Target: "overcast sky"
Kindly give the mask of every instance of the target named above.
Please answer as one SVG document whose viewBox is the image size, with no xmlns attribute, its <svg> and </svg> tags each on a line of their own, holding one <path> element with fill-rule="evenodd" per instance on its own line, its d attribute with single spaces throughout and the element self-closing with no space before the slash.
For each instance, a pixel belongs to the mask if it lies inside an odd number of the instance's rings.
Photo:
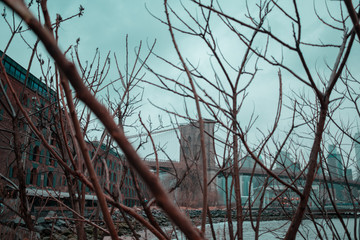
<svg viewBox="0 0 360 240">
<path fill-rule="evenodd" d="M 158 17 L 164 19 L 164 9 L 162 1 L 139 0 L 105 1 L 53 1 L 49 0 L 49 11 L 54 22 L 57 12 L 64 18 L 76 13 L 81 4 L 85 9 L 84 15 L 61 25 L 59 32 L 61 49 L 65 50 L 80 38 L 79 52 L 83 61 L 92 59 L 97 48 L 99 49 L 103 58 L 111 51 L 116 53 L 119 59 L 124 56 L 125 42 L 125 36 L 129 35 L 130 55 L 142 40 L 144 50 L 156 40 L 155 53 L 178 64 L 179 62 L 171 42 L 167 28 L 151 15 L 146 8 Z M 279 87 L 277 74 L 279 68 L 274 68 L 260 61 L 260 70 L 249 90 L 248 97 L 239 115 L 240 121 L 247 122 L 253 110 L 259 117 L 255 126 L 260 128 L 264 131 L 272 126 L 272 122 L 275 117 Z M 303 40 L 307 42 L 340 44 L 342 35 L 335 31 L 325 26 L 315 17 L 313 1 L 301 1 L 300 11 L 303 29 Z M 147 85 L 145 89 L 143 106 L 141 109 L 143 117 L 151 116 L 154 121 L 161 114 L 166 120 L 166 115 L 149 104 L 148 100 L 164 108 L 174 109 L 180 112 L 184 111 L 183 100 Z M 199 41 L 194 38 L 178 34 L 176 36 L 181 50 L 186 58 L 190 60 L 211 77 L 212 72 L 209 60 L 209 50 Z M 212 24 L 218 42 L 224 54 L 234 67 L 238 67 L 243 54 L 244 47 L 240 45 L 237 37 L 229 31 L 221 21 L 217 20 Z M 326 64 L 333 66 L 337 50 L 333 49 L 318 50 L 314 51 L 304 47 L 305 58 L 308 62 L 314 77 L 317 69 L 320 74 L 328 75 Z M 265 25 L 271 26 L 272 31 L 283 40 L 292 44 L 291 39 L 292 35 L 290 23 L 275 10 L 269 21 Z M 18 35 L 6 53 L 25 67 L 28 63 L 28 58 L 30 50 Z M 279 57 L 283 52 L 285 60 L 299 75 L 304 76 L 304 72 L 297 57 L 274 45 L 270 45 L 269 54 Z M 283 70 L 284 94 L 291 95 L 292 90 L 304 92 L 312 97 L 310 90 Z M 222 6 L 225 12 L 238 18 L 243 19 L 246 13 L 245 5 L 240 1 L 225 1 Z M 0 19 L 0 27 L 2 34 L 0 38 L 0 49 L 4 50 L 10 35 L 8 28 L 3 19 Z M 149 64 L 164 74 L 176 77 L 177 72 L 165 65 L 152 58 L 153 64 Z M 359 49 L 358 43 L 356 43 L 349 60 L 350 67 L 358 63 Z M 325 10 L 324 1 L 315 1 L 315 5 L 323 19 L 330 19 Z M 285 110 L 282 120 L 282 128 L 286 129 L 289 124 L 290 113 Z M 338 10 L 340 5 L 338 1 L 328 1 L 330 10 Z M 35 66 L 31 69 L 35 76 L 40 76 L 39 68 Z M 251 138 L 256 139 L 261 134 L 254 128 Z M 356 117 L 349 112 L 349 116 L 341 116 L 353 122 Z M 155 77 L 148 73 L 145 78 L 149 81 L 155 81 Z M 289 6 L 285 6 L 288 13 L 294 16 L 294 10 Z M 176 10 L 180 8 L 176 1 L 170 1 Z M 259 46 L 263 47 L 264 38 L 258 38 Z M 110 79 L 118 78 L 114 72 L 109 75 Z M 353 67 L 355 75 L 359 75 L 360 70 Z M 195 109 L 190 107 L 190 112 L 195 118 Z M 256 11 L 256 6 L 250 6 L 250 11 Z M 7 19 L 11 18 L 11 12 L 7 10 Z M 34 43 L 34 37 L 27 36 Z M 209 89 L 209 94 L 214 94 L 213 90 Z M 195 11 L 192 5 L 189 11 Z M 339 10 L 334 16 L 339 17 Z M 182 11 L 184 19 L 186 14 Z M 285 99 L 285 103 L 290 104 Z M 185 76 L 180 75 L 186 80 Z"/>
</svg>

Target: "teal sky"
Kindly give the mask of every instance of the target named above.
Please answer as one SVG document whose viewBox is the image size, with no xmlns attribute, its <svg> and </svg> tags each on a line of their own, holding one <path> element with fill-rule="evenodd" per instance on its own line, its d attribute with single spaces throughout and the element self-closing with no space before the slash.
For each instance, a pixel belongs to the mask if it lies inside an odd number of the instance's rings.
<svg viewBox="0 0 360 240">
<path fill-rule="evenodd" d="M 59 45 L 64 51 L 71 45 L 75 45 L 77 39 L 80 38 L 79 50 L 82 61 L 92 60 L 97 47 L 100 51 L 103 60 L 109 51 L 116 54 L 123 67 L 125 52 L 125 38 L 128 34 L 130 50 L 129 54 L 133 56 L 134 51 L 142 40 L 143 46 L 143 53 L 147 52 L 147 45 L 151 45 L 156 39 L 155 53 L 177 64 L 179 62 L 170 39 L 167 27 L 149 14 L 148 10 L 157 17 L 165 19 L 163 1 L 138 0 L 134 1 L 128 0 L 114 1 L 116 0 L 94 1 L 79 0 L 71 1 L 49 1 L 48 7 L 53 22 L 58 14 L 65 18 L 77 13 L 80 4 L 85 8 L 84 15 L 62 24 L 59 30 Z M 274 118 L 277 105 L 279 87 L 278 74 L 279 68 L 270 65 L 260 60 L 258 64 L 259 72 L 249 88 L 248 94 L 239 116 L 239 122 L 243 124 L 248 122 L 253 111 L 258 117 L 250 136 L 255 142 L 263 135 L 256 128 L 264 132 L 271 127 Z M 326 20 L 332 19 L 326 12 L 324 1 L 298 1 L 303 31 L 302 36 L 304 42 L 335 44 L 341 44 L 342 34 L 322 24 L 316 17 L 314 9 Z M 184 101 L 188 104 L 190 113 L 194 118 L 196 114 L 192 101 L 183 99 L 145 84 L 143 102 L 140 112 L 145 120 L 149 115 L 157 124 L 157 115 L 163 115 L 165 125 L 169 125 L 166 114 L 152 106 L 151 102 L 161 107 L 184 113 Z M 210 61 L 214 62 L 204 44 L 196 38 L 176 33 L 176 38 L 185 58 L 189 60 L 210 78 L 214 75 L 212 71 Z M 214 17 L 212 23 L 217 43 L 232 67 L 238 68 L 244 51 L 244 47 L 235 35 L 227 29 L 224 23 L 218 18 Z M 322 77 L 330 76 L 326 65 L 333 66 L 337 51 L 333 48 L 319 49 L 314 50 L 304 46 L 304 55 L 314 76 L 319 76 L 316 80 L 319 84 Z M 286 98 L 293 95 L 292 91 L 305 94 L 310 99 L 314 99 L 313 93 L 290 74 L 282 69 L 283 77 L 284 104 L 281 125 L 281 129 L 288 129 L 291 112 L 285 108 L 292 104 Z M 293 45 L 292 28 L 290 23 L 279 10 L 275 9 L 264 26 L 269 27 L 282 40 Z M 283 59 L 299 76 L 305 76 L 297 56 L 274 43 L 270 41 L 268 53 L 278 59 Z M 7 54 L 22 65 L 27 66 L 30 50 L 18 35 L 11 44 Z M 222 7 L 225 12 L 237 18 L 244 20 L 247 13 L 245 4 L 241 1 L 224 1 Z M 177 72 L 169 66 L 152 57 L 149 63 L 151 67 L 166 75 L 186 81 L 184 74 L 179 76 Z M 348 62 L 354 74 L 359 76 L 358 59 L 360 52 L 359 43 L 357 41 Z M 10 33 L 5 22 L 1 17 L 0 26 L 2 33 L 0 40 L 0 49 L 4 49 L 9 39 Z M 353 123 L 357 117 L 347 111 L 339 111 L 337 117 Z M 334 17 L 339 17 L 340 3 L 336 1 L 327 1 L 330 10 L 334 12 Z M 169 1 L 175 10 L 179 10 L 181 18 L 187 21 L 191 20 L 181 8 L 177 1 Z M 294 15 L 294 10 L 287 2 L 279 1 L 289 14 Z M 186 1 L 183 1 L 190 11 L 200 18 L 200 12 Z M 257 18 L 256 6 L 249 0 L 249 11 Z M 258 49 L 264 48 L 265 36 L 257 38 Z M 115 66 L 111 66 L 109 80 L 117 78 Z M 40 76 L 40 68 L 34 65 L 31 71 L 35 76 Z M 146 73 L 145 77 L 148 82 L 157 81 L 151 73 Z M 36 40 L 30 32 L 23 35 L 32 43 Z M 209 87 L 208 94 L 218 97 L 216 91 Z M 180 22 L 171 17 L 175 25 L 180 26 Z M 11 12 L 7 10 L 7 18 L 11 21 Z M 240 31 L 246 34 L 248 30 L 239 27 Z M 249 65 L 249 72 L 251 67 L 255 60 L 250 60 Z M 233 70 L 233 78 L 237 75 Z M 0 9 L 4 5 L 0 3 Z"/>
</svg>

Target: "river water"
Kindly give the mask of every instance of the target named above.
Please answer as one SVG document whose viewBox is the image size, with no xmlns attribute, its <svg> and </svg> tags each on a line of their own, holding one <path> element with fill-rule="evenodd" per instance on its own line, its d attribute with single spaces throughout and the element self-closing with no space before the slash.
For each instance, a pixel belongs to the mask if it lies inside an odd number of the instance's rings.
<svg viewBox="0 0 360 240">
<path fill-rule="evenodd" d="M 308 240 L 321 239 L 348 239 L 345 233 L 345 229 L 339 219 L 331 219 L 331 224 L 329 220 L 321 219 L 316 219 L 316 223 L 318 228 L 321 233 L 321 237 L 319 237 L 313 222 L 310 220 L 304 220 L 297 235 L 297 239 L 304 239 Z M 283 239 L 289 226 L 289 221 L 285 220 L 276 220 L 272 221 L 264 221 L 260 223 L 260 235 L 259 239 L 268 240 Z M 228 238 L 227 223 L 222 222 L 214 224 L 217 240 L 227 240 Z M 244 230 L 243 239 L 246 240 L 255 238 L 255 234 L 249 221 L 245 221 L 243 225 Z M 353 218 L 344 219 L 344 223 L 347 227 L 348 231 L 351 235 L 351 239 L 355 239 L 354 234 L 355 231 L 354 226 L 355 222 Z M 155 239 L 149 232 L 141 232 L 141 239 L 146 239 L 150 240 Z M 173 235 L 173 239 L 185 240 L 186 238 L 178 231 L 177 236 Z M 213 239 L 210 230 L 210 226 L 207 224 L 207 233 L 206 235 L 207 239 Z M 359 229 L 357 228 L 356 231 L 358 236 Z M 356 223 L 359 224 L 359 218 Z M 235 228 L 235 221 L 234 226 Z"/>
<path fill-rule="evenodd" d="M 341 223 L 339 219 L 332 219 L 332 223 L 327 224 L 325 219 L 317 219 L 316 221 L 318 229 L 321 233 L 321 238 L 319 237 L 314 225 L 314 223 L 310 220 L 304 220 L 301 226 L 297 235 L 297 239 L 348 239 L 345 233 L 345 229 Z M 289 221 L 283 220 L 275 220 L 273 221 L 264 221 L 260 223 L 260 235 L 259 239 L 269 240 L 276 239 L 283 239 L 289 226 Z M 228 239 L 227 224 L 223 223 L 217 223 L 219 224 L 214 224 L 214 228 L 216 228 L 216 235 L 217 239 Z M 243 239 L 255 239 L 255 234 L 252 227 L 250 221 L 245 221 L 243 225 L 244 230 L 243 233 Z M 351 239 L 354 239 L 354 218 L 344 219 L 344 222 L 351 236 Z M 207 232 L 207 238 L 212 240 L 212 236 Z M 358 228 L 356 231 L 358 232 Z"/>
</svg>

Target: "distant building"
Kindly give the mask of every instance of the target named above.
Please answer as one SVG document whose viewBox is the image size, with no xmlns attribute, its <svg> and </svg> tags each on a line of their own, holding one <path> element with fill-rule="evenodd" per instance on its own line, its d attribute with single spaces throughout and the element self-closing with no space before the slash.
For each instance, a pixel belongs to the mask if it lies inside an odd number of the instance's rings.
<svg viewBox="0 0 360 240">
<path fill-rule="evenodd" d="M 282 171 L 286 170 L 288 172 L 292 174 L 298 173 L 300 171 L 301 167 L 299 163 L 294 161 L 291 155 L 288 151 L 280 151 L 277 161 L 277 170 Z"/>
<path fill-rule="evenodd" d="M 240 161 L 240 168 L 253 169 L 254 165 L 255 165 L 255 161 L 251 156 L 247 155 L 242 159 Z M 259 168 L 259 165 L 257 165 L 257 168 Z"/>
<path fill-rule="evenodd" d="M 355 150 L 355 156 L 357 164 L 357 170 L 359 173 L 360 167 L 360 132 L 359 132 L 355 134 L 354 138 L 356 141 L 354 142 Z"/>
<path fill-rule="evenodd" d="M 293 161 L 290 153 L 286 151 L 281 151 L 279 154 L 278 160 L 277 163 L 277 168 L 287 169 L 291 167 L 292 166 L 294 162 Z"/>
<path fill-rule="evenodd" d="M 329 150 L 328 148 L 329 153 L 327 157 L 328 172 L 329 174 L 332 178 L 343 178 L 344 176 L 344 169 L 341 156 L 337 151 L 337 149 L 335 145 L 329 145 Z"/>
</svg>

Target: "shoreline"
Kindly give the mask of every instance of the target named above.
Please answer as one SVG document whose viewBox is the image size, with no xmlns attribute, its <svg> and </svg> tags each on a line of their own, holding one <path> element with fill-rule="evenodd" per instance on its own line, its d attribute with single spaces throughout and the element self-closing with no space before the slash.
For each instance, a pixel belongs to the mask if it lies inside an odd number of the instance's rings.
<svg viewBox="0 0 360 240">
<path fill-rule="evenodd" d="M 54 230 L 53 235 L 57 240 L 68 240 L 72 239 L 76 236 L 75 227 L 75 222 L 71 220 L 66 220 L 66 218 L 71 219 L 71 216 L 62 211 L 62 213 L 51 211 L 46 214 L 46 215 L 39 217 L 35 226 L 35 235 L 38 235 L 42 239 L 49 235 L 52 229 Z M 138 234 L 148 234 L 149 230 L 145 230 L 143 226 L 133 219 L 127 219 L 130 221 L 131 229 L 118 211 L 113 214 L 114 222 L 118 231 L 119 236 L 125 237 L 130 235 L 132 232 L 131 227 Z M 24 223 L 19 217 L 11 218 L 2 219 L 1 224 L 3 231 L 12 232 L 17 235 L 22 235 L 28 232 Z M 290 221 L 293 213 L 290 211 L 285 212 L 279 209 L 269 209 L 262 213 L 260 220 L 261 222 L 272 221 L 282 221 L 280 220 Z M 171 223 L 166 215 L 160 210 L 154 207 L 151 211 L 159 226 L 171 234 L 173 230 Z M 211 222 L 214 224 L 222 223 L 226 224 L 227 220 L 227 211 L 224 209 L 210 209 L 211 217 Z M 191 220 L 195 226 L 200 226 L 201 220 L 201 209 L 190 209 L 182 208 L 182 210 Z M 320 214 L 313 214 L 314 219 L 338 218 L 338 216 L 334 213 L 327 212 Z M 346 211 L 348 212 L 343 212 L 342 217 L 347 218 L 355 218 L 356 216 L 354 212 Z M 93 227 L 87 225 L 85 228 L 86 233 L 90 236 L 93 234 Z M 244 222 L 250 222 L 251 220 L 249 212 L 245 212 Z M 147 219 L 146 214 L 141 209 L 136 209 L 138 213 Z M 255 221 L 258 213 L 255 209 L 252 213 L 252 220 Z M 235 210 L 232 210 L 232 221 L 235 222 L 236 220 Z M 312 220 L 312 218 L 307 214 L 305 214 L 304 219 Z M 99 232 L 99 239 L 103 239 L 104 235 Z M 209 224 L 209 220 L 207 217 L 207 224 Z"/>
</svg>

